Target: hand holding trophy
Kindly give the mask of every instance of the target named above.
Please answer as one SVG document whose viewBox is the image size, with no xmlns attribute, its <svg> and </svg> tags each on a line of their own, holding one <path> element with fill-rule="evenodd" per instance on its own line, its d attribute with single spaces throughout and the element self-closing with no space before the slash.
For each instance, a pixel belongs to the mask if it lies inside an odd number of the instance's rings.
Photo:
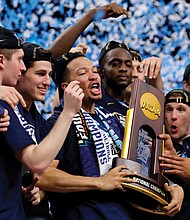
<svg viewBox="0 0 190 220">
<path fill-rule="evenodd" d="M 163 141 L 157 138 L 159 134 L 163 133 L 164 113 L 164 93 L 152 86 L 138 79 L 133 82 L 133 86 L 128 112 L 127 110 L 126 124 L 123 142 L 121 157 L 117 158 L 113 161 L 113 167 L 120 165 L 126 165 L 129 169 L 138 172 L 132 177 L 135 181 L 135 183 L 123 183 L 126 193 L 118 192 L 122 197 L 138 209 L 157 214 L 166 214 L 161 210 L 156 207 L 162 205 L 167 205 L 170 201 L 170 196 L 168 192 L 164 190 L 164 183 L 168 183 L 168 180 L 162 174 L 162 168 L 160 167 L 158 157 L 162 155 L 163 151 Z"/>
</svg>

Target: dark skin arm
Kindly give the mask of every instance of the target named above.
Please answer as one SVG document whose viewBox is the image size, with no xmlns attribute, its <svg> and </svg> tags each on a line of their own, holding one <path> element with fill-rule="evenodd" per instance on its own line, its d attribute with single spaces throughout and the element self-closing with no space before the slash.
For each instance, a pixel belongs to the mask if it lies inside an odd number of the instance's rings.
<svg viewBox="0 0 190 220">
<path fill-rule="evenodd" d="M 130 17 L 127 11 L 119 6 L 115 3 L 111 3 L 106 5 L 89 10 L 82 18 L 77 21 L 75 25 L 68 28 L 61 33 L 50 46 L 49 48 L 52 52 L 52 58 L 54 59 L 58 57 L 58 56 L 68 52 L 73 46 L 74 43 L 80 35 L 91 22 L 93 22 L 94 17 L 97 12 L 103 11 L 104 13 L 102 19 L 106 19 L 112 17 L 116 18 L 122 15 L 124 15 L 129 18 Z"/>
</svg>

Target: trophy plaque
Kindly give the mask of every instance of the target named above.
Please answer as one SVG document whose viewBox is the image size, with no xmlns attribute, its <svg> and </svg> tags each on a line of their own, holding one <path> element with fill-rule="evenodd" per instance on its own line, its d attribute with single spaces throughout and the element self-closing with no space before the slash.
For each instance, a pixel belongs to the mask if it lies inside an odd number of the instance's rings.
<svg viewBox="0 0 190 220">
<path fill-rule="evenodd" d="M 129 169 L 137 172 L 132 178 L 137 182 L 133 183 L 124 183 L 122 184 L 126 191 L 125 193 L 118 190 L 116 192 L 135 207 L 144 211 L 162 215 L 166 214 L 157 207 L 168 204 L 170 200 L 170 196 L 168 192 L 164 190 L 164 184 L 169 181 L 162 174 L 162 168 L 160 167 L 158 157 L 162 155 L 164 148 L 163 140 L 157 138 L 159 134 L 163 133 L 164 111 L 164 93 L 152 86 L 138 79 L 135 79 L 132 85 L 132 89 L 130 102 L 126 117 L 126 123 L 123 141 L 121 156 L 120 158 L 114 158 L 113 163 L 113 167 L 120 165 L 126 165 Z"/>
</svg>

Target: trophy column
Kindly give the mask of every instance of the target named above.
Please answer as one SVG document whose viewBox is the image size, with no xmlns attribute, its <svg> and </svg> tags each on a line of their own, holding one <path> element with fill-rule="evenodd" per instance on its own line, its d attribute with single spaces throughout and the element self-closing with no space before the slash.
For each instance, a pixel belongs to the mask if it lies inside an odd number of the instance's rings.
<svg viewBox="0 0 190 220">
<path fill-rule="evenodd" d="M 162 175 L 162 171 L 159 165 L 158 157 L 163 153 L 163 141 L 158 139 L 157 136 L 163 132 L 164 108 L 164 93 L 157 89 L 138 79 L 133 82 L 133 87 L 128 111 L 126 117 L 126 123 L 123 141 L 121 156 L 120 158 L 115 158 L 113 162 L 113 167 L 120 165 L 126 165 L 129 169 L 138 172 L 132 178 L 137 181 L 134 183 L 123 183 L 123 187 L 125 187 L 126 191 L 125 193 L 117 191 L 117 192 L 121 197 L 129 202 L 134 206 L 139 209 L 157 214 L 166 214 L 156 208 L 160 205 L 167 205 L 171 199 L 169 193 L 164 190 L 164 183 L 168 182 L 166 178 Z"/>
</svg>

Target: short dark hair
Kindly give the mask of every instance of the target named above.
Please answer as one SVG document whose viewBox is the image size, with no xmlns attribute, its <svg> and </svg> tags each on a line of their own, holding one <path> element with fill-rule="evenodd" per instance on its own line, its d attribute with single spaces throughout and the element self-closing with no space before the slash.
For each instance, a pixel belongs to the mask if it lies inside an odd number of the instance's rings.
<svg viewBox="0 0 190 220">
<path fill-rule="evenodd" d="M 41 47 L 40 45 L 32 43 L 27 42 L 26 41 L 23 45 L 24 54 L 23 61 L 25 64 L 26 67 L 32 65 L 30 64 L 36 61 L 41 61 L 39 60 L 47 61 L 51 62 L 51 52 L 50 50 L 46 50 Z"/>
<path fill-rule="evenodd" d="M 138 51 L 131 48 L 129 48 L 130 52 L 132 56 L 132 60 L 136 60 L 140 62 L 142 62 L 142 60 L 143 60 L 141 55 Z"/>
<path fill-rule="evenodd" d="M 22 47 L 22 40 L 21 38 L 17 38 L 17 37 L 13 31 L 9 29 L 3 28 L 5 27 L 0 26 L 0 48 L 3 49 L 21 49 Z"/>
<path fill-rule="evenodd" d="M 64 82 L 69 81 L 70 72 L 67 66 L 71 61 L 79 57 L 85 57 L 85 55 L 80 52 L 77 52 L 73 53 L 69 52 L 60 56 L 55 60 L 53 61 L 52 66 L 52 74 L 51 76 L 54 82 L 58 88 L 59 92 L 59 97 L 62 98 L 63 96 L 63 91 L 61 87 L 63 81 Z"/>
<path fill-rule="evenodd" d="M 103 65 L 102 64 L 103 59 L 107 53 L 113 49 L 118 48 L 122 48 L 128 51 L 129 53 L 130 54 L 131 54 L 129 49 L 127 45 L 126 44 L 122 42 L 122 43 L 115 41 L 110 41 L 101 49 L 98 60 L 99 62 L 99 66 Z"/>
<path fill-rule="evenodd" d="M 67 68 L 68 63 L 75 59 L 79 57 L 85 57 L 85 55 L 80 52 L 77 52 L 73 53 L 69 52 L 67 53 L 66 53 L 60 56 L 56 59 L 53 62 L 52 69 L 53 67 L 52 75 L 51 75 L 54 82 L 57 86 L 62 83 L 64 78 L 63 77 L 64 73 Z"/>
<path fill-rule="evenodd" d="M 17 50 L 22 48 L 22 43 L 23 39 L 17 37 L 13 31 L 5 28 L 1 26 L 0 27 L 0 54 L 4 55 L 7 60 L 9 60 L 13 57 L 12 56 Z"/>
</svg>

